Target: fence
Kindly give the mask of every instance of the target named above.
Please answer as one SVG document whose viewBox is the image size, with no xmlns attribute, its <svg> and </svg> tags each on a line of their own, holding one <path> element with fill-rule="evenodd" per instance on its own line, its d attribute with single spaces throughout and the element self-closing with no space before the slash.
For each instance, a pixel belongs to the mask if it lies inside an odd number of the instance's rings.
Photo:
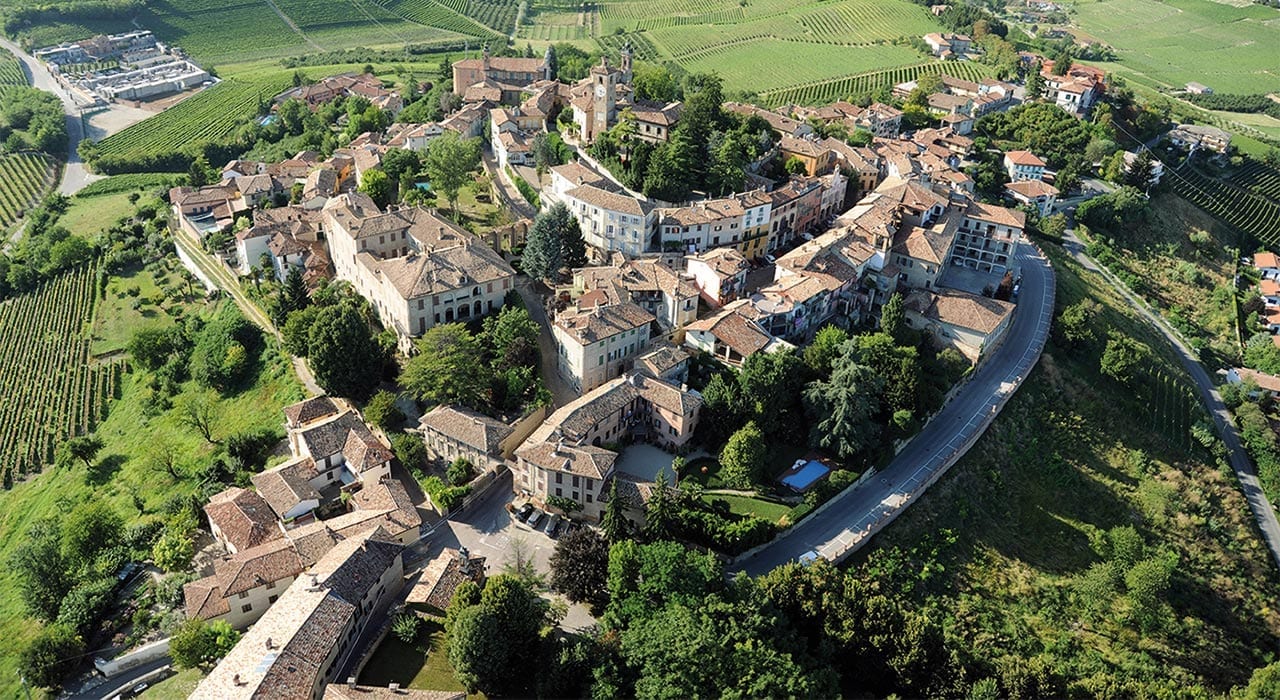
<svg viewBox="0 0 1280 700">
<path fill-rule="evenodd" d="M 121 673 L 164 657 L 168 654 L 170 640 L 166 638 L 145 645 L 132 652 L 116 657 L 110 661 L 100 658 L 94 658 L 95 669 L 105 677 L 110 678 L 117 676 Z"/>
</svg>

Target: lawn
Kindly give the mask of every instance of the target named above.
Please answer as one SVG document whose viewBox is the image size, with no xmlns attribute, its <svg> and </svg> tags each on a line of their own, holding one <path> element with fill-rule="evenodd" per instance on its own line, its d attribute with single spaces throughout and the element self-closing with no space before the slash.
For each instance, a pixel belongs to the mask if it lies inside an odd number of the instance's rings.
<svg viewBox="0 0 1280 700">
<path fill-rule="evenodd" d="M 443 619 L 427 617 L 420 629 L 418 638 L 413 645 L 404 643 L 393 634 L 388 634 L 365 667 L 359 679 L 362 684 L 385 687 L 392 683 L 399 683 L 402 688 L 429 690 L 462 691 L 463 687 L 454 677 L 453 669 L 447 658 L 447 636 L 443 627 Z M 472 694 L 471 698 L 478 698 L 484 695 Z"/>
<path fill-rule="evenodd" d="M 176 258 L 168 258 L 156 268 L 137 269 L 125 277 L 112 278 L 108 283 L 105 297 L 100 301 L 101 309 L 93 324 L 92 353 L 96 356 L 123 351 L 135 332 L 141 328 L 174 324 L 175 315 L 196 299 L 188 295 L 200 295 L 204 288 L 197 282 L 188 285 L 186 272 Z"/>
<path fill-rule="evenodd" d="M 504 208 L 498 206 L 489 190 L 487 178 L 482 176 L 478 180 L 466 186 L 460 191 L 457 204 L 460 218 L 456 218 L 448 208 L 449 204 L 443 197 L 439 198 L 436 204 L 451 219 L 458 221 L 466 228 L 474 233 L 479 233 L 510 222 L 510 213 Z"/>
<path fill-rule="evenodd" d="M 1106 64 L 1107 71 L 1123 68 L 1121 72 L 1153 85 L 1180 89 L 1189 81 L 1201 82 L 1221 93 L 1259 93 L 1280 90 L 1280 67 L 1276 63 L 1277 15 L 1275 9 L 1255 4 L 1237 7 L 1206 0 L 1168 0 L 1161 2 L 1146 0 L 1085 0 L 1075 4 L 1073 20 L 1078 27 L 1117 49 L 1120 64 Z"/>
<path fill-rule="evenodd" d="M 709 503 L 716 500 L 722 500 L 727 502 L 731 513 L 746 516 L 755 516 L 773 523 L 778 523 L 783 517 L 792 511 L 792 506 L 763 499 L 730 494 L 709 493 L 703 495 L 703 501 Z"/>
<path fill-rule="evenodd" d="M 1280 580 L 1255 531 L 1248 508 L 1230 471 L 1215 464 L 1207 451 L 1186 441 L 1184 421 L 1151 421 L 1151 405 L 1098 372 L 1101 343 L 1067 349 L 1051 342 L 1037 368 L 976 446 L 925 495 L 850 563 L 856 573 L 891 572 L 892 582 L 913 604 L 940 612 L 947 637 L 1004 677 L 1042 669 L 1061 677 L 1066 689 L 1048 695 L 1195 697 L 1198 686 L 1217 696 L 1248 680 L 1251 670 L 1272 660 L 1280 632 Z M 1086 572 L 1101 559 L 1093 545 L 1105 530 L 1122 525 L 1135 525 L 1150 551 L 1169 551 L 1179 558 L 1165 600 L 1169 604 L 1160 627 L 1143 633 L 1128 619 L 1131 607 L 1127 594 L 1103 595 L 1101 611 L 1086 609 Z M 1058 248 L 1049 248 L 1057 275 L 1059 308 L 1089 296 L 1103 306 L 1094 330 L 1119 329 L 1151 345 L 1157 357 L 1147 366 L 1181 380 L 1171 349 L 1139 319 L 1095 273 L 1085 273 Z"/>
<path fill-rule="evenodd" d="M 187 669 L 179 672 L 151 686 L 138 697 L 144 700 L 184 700 L 189 697 L 204 676 L 199 669 Z"/>
<path fill-rule="evenodd" d="M 90 238 L 102 230 L 109 227 L 120 218 L 131 215 L 136 207 L 129 201 L 131 192 L 119 192 L 86 197 L 74 196 L 67 210 L 57 222 L 73 234 Z"/>
</svg>

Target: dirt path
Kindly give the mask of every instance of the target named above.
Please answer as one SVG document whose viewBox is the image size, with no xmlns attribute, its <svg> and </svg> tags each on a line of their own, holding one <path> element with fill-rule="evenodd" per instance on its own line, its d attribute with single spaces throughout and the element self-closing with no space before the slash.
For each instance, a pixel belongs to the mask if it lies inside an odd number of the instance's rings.
<svg viewBox="0 0 1280 700">
<path fill-rule="evenodd" d="M 324 51 L 325 49 L 316 43 L 300 29 L 292 19 L 287 15 L 271 0 L 265 0 L 266 4 L 296 33 L 313 48 L 318 51 Z"/>
</svg>

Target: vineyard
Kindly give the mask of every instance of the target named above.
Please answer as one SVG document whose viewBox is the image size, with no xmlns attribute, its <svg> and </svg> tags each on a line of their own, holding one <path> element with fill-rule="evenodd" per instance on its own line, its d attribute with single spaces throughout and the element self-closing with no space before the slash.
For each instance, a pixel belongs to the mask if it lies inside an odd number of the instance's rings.
<svg viewBox="0 0 1280 700">
<path fill-rule="evenodd" d="M 25 72 L 17 58 L 7 51 L 0 50 L 0 96 L 4 95 L 8 88 L 28 85 Z"/>
<path fill-rule="evenodd" d="M 760 98 L 770 106 L 793 104 L 818 104 L 870 93 L 903 82 L 914 80 L 925 74 L 943 74 L 958 78 L 975 81 L 991 76 L 986 66 L 971 62 L 929 62 L 848 76 L 778 89 L 761 93 Z"/>
<path fill-rule="evenodd" d="M 26 210 L 38 202 L 52 183 L 56 172 L 56 164 L 51 158 L 43 154 L 26 152 L 22 153 L 0 155 L 0 230 L 7 230 L 10 225 L 23 216 Z"/>
<path fill-rule="evenodd" d="M 261 101 L 267 101 L 290 86 L 290 75 L 281 73 L 274 73 L 261 78 L 227 79 L 212 86 L 169 109 L 110 136 L 97 144 L 102 157 L 137 158 L 177 151 L 185 145 L 201 141 L 216 142 L 230 136 L 244 120 L 254 116 Z"/>
<path fill-rule="evenodd" d="M 1225 179 L 1233 185 L 1280 203 L 1280 172 L 1258 161 L 1248 161 L 1246 165 L 1238 169 Z"/>
<path fill-rule="evenodd" d="M 1176 450 L 1191 450 L 1194 446 L 1191 429 L 1197 419 L 1205 416 L 1196 394 L 1187 382 L 1162 370 L 1148 371 L 1148 380 L 1141 391 L 1145 396 L 1144 404 L 1147 408 L 1145 415 L 1150 434 L 1163 436 Z"/>
<path fill-rule="evenodd" d="M 1276 202 L 1225 182 L 1200 175 L 1190 168 L 1171 172 L 1171 177 L 1163 178 L 1175 192 L 1200 208 L 1257 241 L 1273 249 L 1280 245 L 1280 205 Z"/>
<path fill-rule="evenodd" d="M 434 0 L 374 0 L 379 5 L 388 11 L 416 23 L 439 28 L 462 35 L 484 37 L 492 35 L 491 29 L 468 17 L 442 2 Z"/>
<path fill-rule="evenodd" d="M 89 351 L 90 341 L 86 334 L 91 326 L 97 297 L 96 268 L 88 266 L 56 277 L 36 291 L 0 303 L 0 326 L 6 330 L 0 337 L 0 384 L 5 390 L 0 393 L 0 466 L 6 486 L 29 473 L 35 473 L 52 460 L 55 445 L 69 437 L 90 432 L 105 417 L 108 400 L 118 392 L 123 365 L 122 361 L 94 362 Z"/>
<path fill-rule="evenodd" d="M 412 21 L 368 0 L 329 0 L 323 3 L 312 0 L 275 0 L 275 5 L 311 40 L 328 49 L 414 43 L 427 43 L 460 38 L 449 30 Z"/>
</svg>

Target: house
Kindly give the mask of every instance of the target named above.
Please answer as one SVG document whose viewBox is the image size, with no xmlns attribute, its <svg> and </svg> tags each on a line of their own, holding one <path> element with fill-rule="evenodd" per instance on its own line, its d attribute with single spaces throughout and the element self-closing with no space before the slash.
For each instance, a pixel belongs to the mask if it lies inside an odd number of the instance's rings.
<svg viewBox="0 0 1280 700">
<path fill-rule="evenodd" d="M 483 588 L 486 578 L 486 558 L 472 556 L 465 546 L 458 549 L 445 548 L 430 562 L 424 568 L 406 597 L 407 604 L 424 606 L 438 614 L 444 614 L 447 610 L 456 590 L 463 582 L 470 581 Z"/>
<path fill-rule="evenodd" d="M 900 131 L 902 115 L 902 111 L 885 104 L 877 102 L 870 105 L 862 111 L 857 121 L 858 125 L 870 131 L 875 136 L 883 138 L 896 138 Z"/>
<path fill-rule="evenodd" d="M 211 497 L 204 510 L 210 526 L 210 531 L 216 541 L 223 545 L 230 555 L 282 537 L 283 533 L 272 510 L 264 499 L 255 492 L 237 487 L 231 487 Z"/>
<path fill-rule="evenodd" d="M 503 169 L 509 165 L 533 165 L 532 141 L 534 136 L 542 130 L 542 121 L 540 117 L 525 115 L 518 106 L 510 109 L 498 108 L 490 109 L 490 142 L 499 165 Z"/>
<path fill-rule="evenodd" d="M 1051 215 L 1059 190 L 1054 186 L 1039 180 L 1023 180 L 1006 184 L 1005 189 L 1007 194 L 1021 204 L 1033 207 L 1041 217 Z"/>
<path fill-rule="evenodd" d="M 650 339 L 650 324 L 656 320 L 654 316 L 639 306 L 629 302 L 588 306 L 593 300 L 584 297 L 577 308 L 572 308 L 558 314 L 552 324 L 552 332 L 556 346 L 558 371 L 580 393 L 589 391 L 620 375 L 628 368 L 631 359 L 644 350 Z"/>
<path fill-rule="evenodd" d="M 503 422 L 460 406 L 438 405 L 420 418 L 419 427 L 427 448 L 439 459 L 450 462 L 460 458 L 468 460 L 481 471 L 502 468 L 503 460 L 511 458 L 516 445 L 514 428 Z"/>
<path fill-rule="evenodd" d="M 431 122 L 429 123 L 396 123 L 389 126 L 385 133 L 386 143 L 387 148 L 398 148 L 420 152 L 424 152 L 431 141 L 443 134 L 445 128 L 439 123 Z"/>
<path fill-rule="evenodd" d="M 1015 182 L 1026 180 L 1043 180 L 1046 163 L 1030 151 L 1020 150 L 1006 152 L 1003 159 L 1004 167 L 1009 177 L 1010 181 Z"/>
<path fill-rule="evenodd" d="M 291 204 L 291 206 L 254 210 L 253 225 L 235 234 L 235 249 L 241 274 L 249 274 L 251 268 L 260 265 L 263 254 L 267 254 L 271 263 L 271 273 L 279 280 L 284 281 L 291 267 L 300 267 L 308 284 L 314 286 L 321 278 L 332 278 L 332 265 L 321 229 L 319 211 Z"/>
<path fill-rule="evenodd" d="M 1000 343 L 1011 322 L 1014 303 L 952 289 L 941 288 L 932 290 L 916 290 L 909 294 L 904 302 L 906 323 L 909 327 L 931 333 L 936 342 L 954 347 L 973 360 L 989 352 Z"/>
<path fill-rule="evenodd" d="M 1041 74 L 1044 79 L 1044 97 L 1069 113 L 1079 116 L 1087 114 L 1095 103 L 1102 97 L 1106 89 L 1106 73 L 1100 69 L 1082 64 L 1074 64 L 1068 69 L 1066 74 L 1060 76 L 1053 73 L 1054 61 L 1044 59 L 1041 63 Z"/>
<path fill-rule="evenodd" d="M 337 277 L 351 282 L 355 289 L 368 300 L 386 328 L 394 329 L 405 352 L 412 350 L 412 340 L 438 324 L 469 320 L 501 308 L 505 296 L 513 287 L 515 272 L 500 255 L 466 230 L 426 208 L 404 208 L 384 213 L 363 193 L 347 193 L 330 200 L 323 209 L 323 220 Z"/>
<path fill-rule="evenodd" d="M 224 700 L 230 698 L 320 698 L 361 648 L 362 636 L 370 623 L 380 624 L 403 585 L 403 546 L 379 527 L 367 533 L 338 542 L 286 588 L 280 598 L 203 680 L 191 695 L 192 699 Z"/>
<path fill-rule="evenodd" d="M 1170 142 L 1177 146 L 1193 150 L 1204 149 L 1223 154 L 1227 153 L 1230 146 L 1231 134 L 1221 129 L 1211 126 L 1180 124 L 1167 133 Z"/>
<path fill-rule="evenodd" d="M 684 385 L 687 379 L 691 355 L 688 351 L 680 347 L 664 342 L 658 342 L 653 345 L 649 351 L 637 357 L 635 361 L 635 369 L 675 385 Z"/>
<path fill-rule="evenodd" d="M 234 181 L 227 181 L 222 183 L 198 188 L 186 187 L 174 187 L 169 190 L 169 199 L 175 218 L 184 229 L 194 236 L 201 238 L 212 232 L 227 229 L 234 224 L 236 216 L 248 210 L 241 208 L 244 202 L 239 198 Z"/>
<path fill-rule="evenodd" d="M 551 66 L 550 48 L 542 58 L 492 57 L 486 43 L 481 57 L 455 61 L 452 65 L 454 93 L 464 96 L 469 88 L 478 84 L 491 84 L 497 88 L 497 101 L 503 104 L 514 105 L 520 102 L 523 89 L 538 81 L 555 79 Z"/>
<path fill-rule="evenodd" d="M 635 134 L 638 139 L 651 143 L 663 143 L 669 140 L 671 132 L 679 121 L 683 108 L 682 102 L 662 103 L 637 99 L 632 101 L 628 109 L 636 124 L 636 130 Z"/>
<path fill-rule="evenodd" d="M 769 231 L 766 251 L 773 252 L 808 232 L 818 223 L 822 197 L 822 184 L 816 178 L 792 178 L 781 186 L 766 193 L 770 200 L 768 221 Z"/>
<path fill-rule="evenodd" d="M 780 136 L 786 135 L 795 138 L 803 138 L 812 134 L 814 129 L 808 124 L 773 111 L 752 105 L 735 102 L 726 102 L 723 106 L 724 110 L 736 113 L 745 117 L 757 116 L 766 121 L 774 132 Z"/>
<path fill-rule="evenodd" d="M 599 258 L 600 252 L 617 251 L 630 256 L 635 256 L 657 247 L 658 241 L 655 232 L 657 217 L 655 208 L 652 203 L 609 188 L 589 184 L 579 186 L 564 192 L 561 199 L 578 220 L 586 243 L 596 250 Z"/>
<path fill-rule="evenodd" d="M 685 257 L 687 271 L 693 278 L 694 283 L 698 288 L 701 296 L 712 308 L 717 308 L 740 297 L 745 289 L 746 277 L 750 268 L 745 257 L 732 248 L 714 248 L 703 252 Z"/>
<path fill-rule="evenodd" d="M 972 43 L 970 36 L 952 33 L 931 33 L 923 36 L 924 43 L 928 45 L 933 55 L 940 58 L 960 57 L 968 52 Z"/>
<path fill-rule="evenodd" d="M 1280 258 L 1274 253 L 1267 251 L 1254 253 L 1253 260 L 1253 266 L 1259 271 L 1263 279 L 1280 280 Z"/>
<path fill-rule="evenodd" d="M 1213 88 L 1197 82 L 1188 82 L 1185 86 L 1185 91 L 1191 94 L 1206 95 L 1214 94 Z"/>
<path fill-rule="evenodd" d="M 479 137 L 482 133 L 489 114 L 484 103 L 471 103 L 465 105 L 457 111 L 450 115 L 440 123 L 441 128 L 451 130 L 459 134 L 463 139 Z"/>
<path fill-rule="evenodd" d="M 1256 386 L 1258 391 L 1273 398 L 1280 394 L 1280 377 L 1246 368 L 1236 367 L 1224 371 L 1223 373 L 1228 384 L 1238 384 L 1251 383 Z"/>
<path fill-rule="evenodd" d="M 1272 278 L 1264 278 L 1260 280 L 1259 287 L 1260 294 L 1265 306 L 1271 309 L 1280 309 L 1280 282 Z"/>
<path fill-rule="evenodd" d="M 829 149 L 822 147 L 817 140 L 810 138 L 799 138 L 783 135 L 778 144 L 779 152 L 785 163 L 797 159 L 803 166 L 805 175 L 812 177 L 829 171 L 834 160 L 834 155 Z"/>
<path fill-rule="evenodd" d="M 685 345 L 693 349 L 706 352 L 725 364 L 740 367 L 747 357 L 758 352 L 775 352 L 794 346 L 773 336 L 755 320 L 756 313 L 749 300 L 741 299 L 730 303 L 713 315 L 695 322 L 686 328 Z"/>
<path fill-rule="evenodd" d="M 612 379 L 557 410 L 516 450 L 517 463 L 513 469 L 513 489 L 544 508 L 551 497 L 573 500 L 582 508 L 581 515 L 590 520 L 599 520 L 613 479 L 626 479 L 614 469 L 620 454 L 605 446 L 646 441 L 670 451 L 681 451 L 693 436 L 702 404 L 701 396 L 640 372 L 631 372 Z M 638 490 L 634 485 L 619 483 L 619 489 Z"/>
<path fill-rule="evenodd" d="M 655 256 L 627 260 L 620 253 L 612 253 L 608 265 L 574 269 L 570 296 L 582 307 L 626 303 L 635 304 L 654 316 L 660 331 L 670 334 L 696 318 L 699 291 L 692 279 L 676 271 Z"/>
<path fill-rule="evenodd" d="M 571 190 L 587 185 L 612 191 L 622 191 L 622 187 L 604 175 L 591 168 L 582 161 L 573 161 L 569 163 L 552 167 L 549 172 L 550 176 L 548 184 L 544 185 L 540 194 L 541 201 L 548 206 L 564 201 L 564 195 Z"/>
<path fill-rule="evenodd" d="M 305 400 L 285 408 L 287 437 L 293 457 L 309 460 L 314 471 L 310 479 L 318 490 L 335 487 L 346 487 L 357 481 L 368 484 L 390 476 L 390 463 L 394 456 L 390 448 L 374 435 L 357 411 L 342 400 L 321 396 Z"/>
</svg>

